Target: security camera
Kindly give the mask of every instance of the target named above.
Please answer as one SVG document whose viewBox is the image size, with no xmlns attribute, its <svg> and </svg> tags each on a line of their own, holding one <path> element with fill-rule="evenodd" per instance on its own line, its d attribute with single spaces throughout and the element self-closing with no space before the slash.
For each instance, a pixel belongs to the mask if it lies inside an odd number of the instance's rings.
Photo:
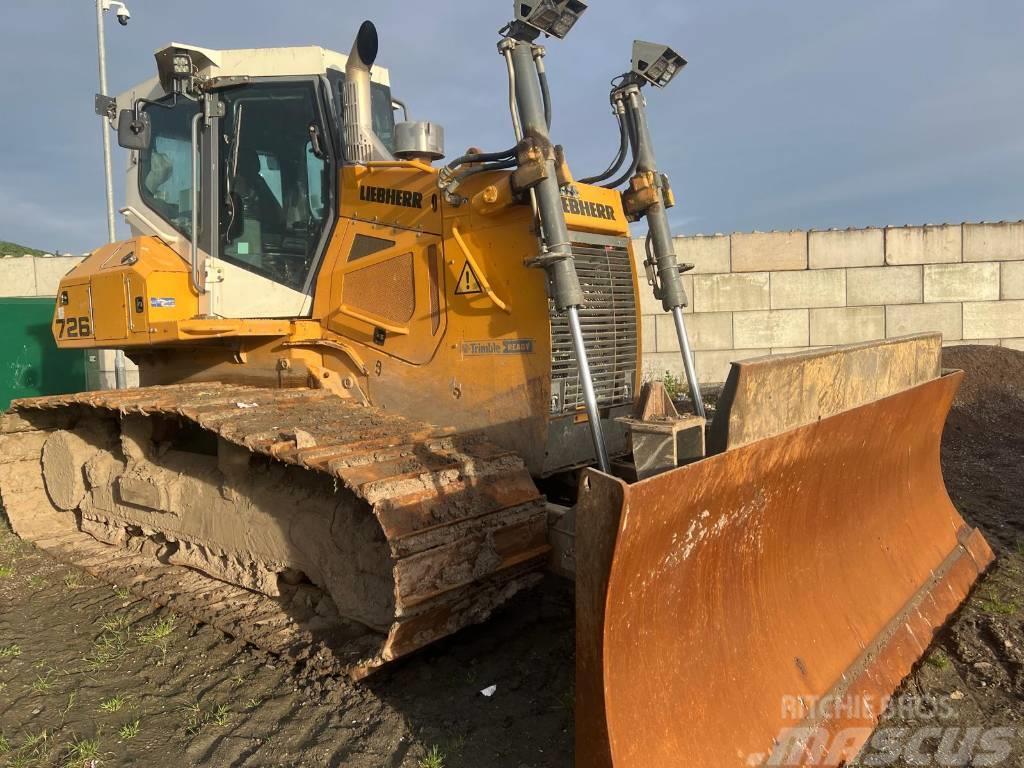
<svg viewBox="0 0 1024 768">
<path fill-rule="evenodd" d="M 130 18 L 130 13 L 128 9 L 122 4 L 117 11 L 116 15 L 118 20 L 119 24 L 123 26 L 127 26 L 129 22 Z"/>
</svg>

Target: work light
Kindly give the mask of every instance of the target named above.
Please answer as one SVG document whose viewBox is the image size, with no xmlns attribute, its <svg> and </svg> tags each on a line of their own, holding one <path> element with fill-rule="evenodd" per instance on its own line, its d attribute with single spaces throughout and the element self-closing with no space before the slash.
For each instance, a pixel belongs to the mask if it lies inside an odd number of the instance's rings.
<svg viewBox="0 0 1024 768">
<path fill-rule="evenodd" d="M 686 60 L 667 46 L 659 44 L 636 40 L 633 45 L 632 72 L 644 80 L 660 88 L 665 87 L 686 64 Z"/>
</svg>

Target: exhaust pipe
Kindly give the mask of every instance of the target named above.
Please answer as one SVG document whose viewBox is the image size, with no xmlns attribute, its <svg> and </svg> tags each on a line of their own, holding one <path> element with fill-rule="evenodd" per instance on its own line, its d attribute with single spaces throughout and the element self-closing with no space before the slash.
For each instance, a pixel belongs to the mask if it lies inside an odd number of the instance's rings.
<svg viewBox="0 0 1024 768">
<path fill-rule="evenodd" d="M 374 132 L 372 120 L 371 70 L 378 53 L 378 34 L 374 24 L 368 20 L 361 24 L 346 64 L 343 97 L 344 132 L 347 162 L 365 163 L 375 160 L 389 160 L 394 158 Z"/>
</svg>

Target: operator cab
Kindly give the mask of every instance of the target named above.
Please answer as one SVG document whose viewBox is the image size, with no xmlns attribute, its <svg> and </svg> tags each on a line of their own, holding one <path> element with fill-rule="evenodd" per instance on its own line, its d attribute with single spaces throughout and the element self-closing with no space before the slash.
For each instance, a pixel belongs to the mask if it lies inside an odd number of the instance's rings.
<svg viewBox="0 0 1024 768">
<path fill-rule="evenodd" d="M 124 214 L 135 235 L 159 236 L 188 262 L 199 261 L 193 273 L 206 290 L 200 301 L 203 313 L 225 317 L 302 317 L 311 314 L 314 280 L 338 213 L 339 168 L 346 159 L 343 115 L 350 57 L 317 47 L 213 51 L 174 43 L 156 53 L 159 75 L 118 98 L 123 122 L 132 120 L 146 138 L 120 142 L 131 151 Z M 371 159 L 392 159 L 394 150 L 395 121 L 387 69 L 374 67 L 369 74 Z"/>
</svg>

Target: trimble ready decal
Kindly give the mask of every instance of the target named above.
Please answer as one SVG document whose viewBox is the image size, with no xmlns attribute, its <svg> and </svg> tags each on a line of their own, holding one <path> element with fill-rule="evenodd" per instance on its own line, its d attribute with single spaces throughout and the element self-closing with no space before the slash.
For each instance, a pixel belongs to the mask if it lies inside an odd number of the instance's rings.
<svg viewBox="0 0 1024 768">
<path fill-rule="evenodd" d="M 388 205 L 421 209 L 423 200 L 423 193 L 400 189 L 370 186 L 359 186 L 360 201 L 378 203 Z"/>
<path fill-rule="evenodd" d="M 530 339 L 497 339 L 493 340 L 467 341 L 462 342 L 462 356 L 520 355 L 532 354 L 534 350 L 534 341 Z"/>
<path fill-rule="evenodd" d="M 614 206 L 590 202 L 581 198 L 563 195 L 562 197 L 563 211 L 567 214 L 573 214 L 605 220 L 613 221 L 616 219 Z"/>
</svg>

